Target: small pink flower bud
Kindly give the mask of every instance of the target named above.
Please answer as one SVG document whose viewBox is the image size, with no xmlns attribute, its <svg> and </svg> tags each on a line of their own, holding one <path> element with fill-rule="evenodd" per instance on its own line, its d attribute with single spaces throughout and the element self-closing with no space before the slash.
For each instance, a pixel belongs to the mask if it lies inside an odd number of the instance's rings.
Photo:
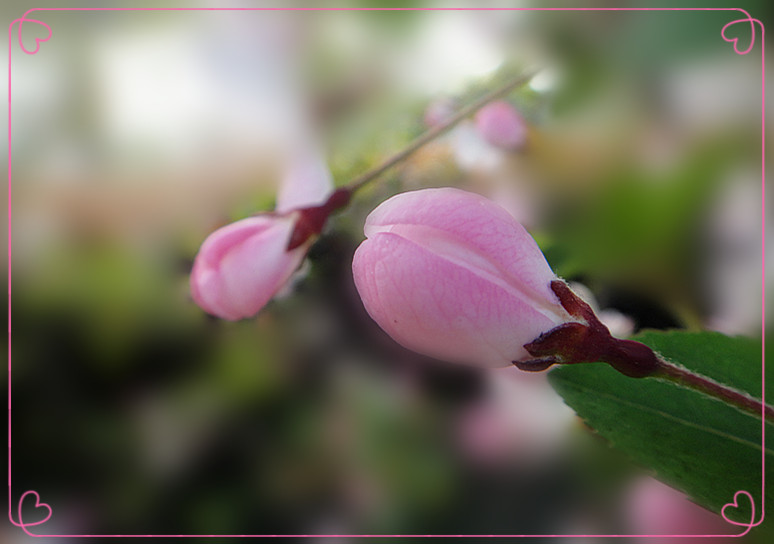
<svg viewBox="0 0 774 544">
<path fill-rule="evenodd" d="M 447 98 L 443 98 L 431 102 L 425 111 L 423 118 L 424 124 L 429 128 L 433 128 L 449 120 L 454 115 L 455 110 L 453 101 Z"/>
<path fill-rule="evenodd" d="M 253 316 L 277 293 L 303 261 L 308 248 L 308 243 L 288 251 L 288 245 L 300 215 L 300 211 L 282 215 L 267 214 L 246 218 L 216 230 L 203 243 L 196 257 L 190 278 L 190 288 L 193 299 L 205 311 L 223 319 L 236 320 Z"/>
<path fill-rule="evenodd" d="M 504 101 L 497 101 L 484 106 L 475 116 L 476 127 L 481 136 L 492 145 L 510 151 L 515 151 L 523 148 L 526 143 L 527 135 L 527 127 L 525 121 L 512 105 Z"/>
<path fill-rule="evenodd" d="M 190 288 L 193 299 L 205 311 L 223 319 L 236 320 L 254 316 L 285 284 L 302 262 L 313 240 L 321 231 L 330 214 L 348 204 L 352 192 L 345 188 L 333 191 L 331 177 L 320 154 L 311 146 L 300 146 L 282 181 L 277 199 L 276 213 L 253 216 L 218 229 L 205 240 L 196 256 L 190 278 Z"/>
<path fill-rule="evenodd" d="M 504 209 L 479 195 L 452 188 L 440 188 L 404 193 L 385 201 L 368 216 L 365 227 L 366 240 L 357 249 L 352 263 L 355 283 L 368 314 L 395 340 L 409 349 L 442 359 L 491 366 L 504 366 L 529 357 L 524 345 L 560 324 L 574 320 L 561 305 L 549 284 L 556 278 L 534 240 Z"/>
</svg>

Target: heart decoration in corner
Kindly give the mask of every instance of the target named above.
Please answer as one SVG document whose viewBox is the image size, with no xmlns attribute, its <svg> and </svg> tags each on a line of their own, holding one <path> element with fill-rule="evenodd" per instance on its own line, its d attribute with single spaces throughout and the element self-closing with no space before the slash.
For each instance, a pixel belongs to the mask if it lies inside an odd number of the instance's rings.
<svg viewBox="0 0 774 544">
<path fill-rule="evenodd" d="M 751 494 L 743 489 L 734 494 L 733 502 L 725 504 L 721 510 L 721 514 L 724 520 L 731 524 L 746 528 L 742 533 L 735 536 L 742 536 L 748 533 L 753 527 L 757 525 L 754 521 L 755 519 L 755 505 L 754 500 Z M 726 512 L 740 508 L 739 499 L 740 495 L 745 497 L 749 500 L 751 509 L 750 520 L 749 522 L 738 522 L 733 520 L 728 517 Z"/>
<path fill-rule="evenodd" d="M 748 18 L 735 20 L 728 23 L 721 28 L 721 35 L 724 41 L 732 43 L 735 52 L 740 55 L 745 55 L 751 51 L 755 42 L 755 20 L 748 15 Z M 749 23 L 750 25 L 751 33 L 749 46 L 744 50 L 740 50 L 738 47 L 740 37 L 728 37 L 726 33 L 727 29 L 732 26 L 739 23 Z"/>
<path fill-rule="evenodd" d="M 18 525 L 27 533 L 30 534 L 27 528 L 30 527 L 40 525 L 44 523 L 50 519 L 52 515 L 52 510 L 49 504 L 41 502 L 39 494 L 35 491 L 27 491 L 20 498 L 18 506 L 18 515 L 19 521 Z M 41 509 L 47 511 L 46 515 L 41 520 L 30 522 L 24 522 L 22 515 L 23 506 L 25 499 L 29 496 L 35 496 L 35 510 Z"/>
<path fill-rule="evenodd" d="M 49 40 L 52 36 L 52 31 L 49 25 L 38 20 L 33 19 L 29 19 L 24 16 L 21 18 L 16 20 L 11 24 L 18 23 L 18 43 L 24 53 L 32 55 L 37 53 L 40 48 L 40 44 Z M 47 33 L 44 37 L 35 37 L 35 50 L 28 50 L 24 45 L 22 37 L 22 28 L 24 22 L 30 23 L 34 23 L 43 27 Z"/>
</svg>

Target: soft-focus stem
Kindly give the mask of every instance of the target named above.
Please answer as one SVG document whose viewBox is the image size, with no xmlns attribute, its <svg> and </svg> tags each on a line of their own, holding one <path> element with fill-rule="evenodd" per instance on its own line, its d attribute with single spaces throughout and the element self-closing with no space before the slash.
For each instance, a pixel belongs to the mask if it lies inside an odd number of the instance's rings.
<svg viewBox="0 0 774 544">
<path fill-rule="evenodd" d="M 404 149 L 390 157 L 378 166 L 364 173 L 350 183 L 346 188 L 353 192 L 359 189 L 382 174 L 389 169 L 407 158 L 425 145 L 448 131 L 466 118 L 470 116 L 489 103 L 506 95 L 526 83 L 534 76 L 534 71 L 511 80 L 499 88 L 483 96 L 476 101 L 463 108 L 453 116 L 421 135 Z"/>
<path fill-rule="evenodd" d="M 474 102 L 463 108 L 453 116 L 423 134 L 401 151 L 393 155 L 378 166 L 364 173 L 347 185 L 341 187 L 334 192 L 324 204 L 297 210 L 298 216 L 296 226 L 288 242 L 287 251 L 296 249 L 321 232 L 329 216 L 333 213 L 347 206 L 354 192 L 380 176 L 389 169 L 407 158 L 424 146 L 448 131 L 460 122 L 491 102 L 505 95 L 529 81 L 535 74 L 531 72 L 513 79 L 497 89 L 483 96 Z"/>
<path fill-rule="evenodd" d="M 694 373 L 659 357 L 659 368 L 651 377 L 662 379 L 716 398 L 743 410 L 761 417 L 774 418 L 774 407 L 765 404 L 754 398 L 736 390 L 720 384 L 707 377 Z"/>
</svg>

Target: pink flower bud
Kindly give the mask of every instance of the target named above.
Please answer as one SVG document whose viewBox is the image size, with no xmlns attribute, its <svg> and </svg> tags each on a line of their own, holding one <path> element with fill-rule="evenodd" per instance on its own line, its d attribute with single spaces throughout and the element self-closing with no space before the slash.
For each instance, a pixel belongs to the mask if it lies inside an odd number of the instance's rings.
<svg viewBox="0 0 774 544">
<path fill-rule="evenodd" d="M 475 122 L 477 130 L 486 141 L 492 145 L 510 151 L 515 151 L 525 147 L 527 136 L 527 126 L 520 114 L 508 103 L 504 101 L 497 101 L 484 106 L 475 116 Z"/>
<path fill-rule="evenodd" d="M 425 111 L 423 118 L 424 123 L 428 128 L 433 128 L 449 120 L 454 115 L 455 111 L 453 100 L 446 98 L 444 99 L 439 99 L 431 102 Z"/>
<path fill-rule="evenodd" d="M 196 257 L 190 278 L 190 288 L 193 299 L 204 311 L 224 319 L 236 320 L 254 316 L 285 284 L 302 262 L 315 236 L 320 233 L 330 214 L 348 203 L 351 193 L 347 188 L 333 192 L 331 177 L 319 152 L 308 145 L 299 148 L 282 181 L 277 199 L 277 213 L 254 216 L 223 227 L 211 234 L 203 243 Z"/>
<path fill-rule="evenodd" d="M 355 283 L 368 314 L 395 340 L 409 349 L 442 359 L 502 367 L 530 356 L 523 346 L 544 332 L 572 319 L 560 304 L 549 283 L 556 278 L 534 240 L 503 208 L 480 196 L 453 188 L 439 188 L 400 194 L 382 203 L 367 218 L 365 228 L 366 239 L 355 252 L 353 267 Z"/>
<path fill-rule="evenodd" d="M 216 230 L 203 243 L 196 257 L 190 278 L 190 286 L 193 299 L 200 307 L 209 313 L 227 320 L 236 320 L 253 316 L 276 294 L 302 262 L 308 248 L 308 243 L 288 251 L 287 246 L 301 213 L 295 212 L 282 215 L 267 214 L 246 218 Z"/>
</svg>

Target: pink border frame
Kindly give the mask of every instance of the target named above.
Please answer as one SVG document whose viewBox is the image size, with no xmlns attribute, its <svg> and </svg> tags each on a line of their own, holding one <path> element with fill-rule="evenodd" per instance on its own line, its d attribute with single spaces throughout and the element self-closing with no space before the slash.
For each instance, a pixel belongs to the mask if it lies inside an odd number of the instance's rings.
<svg viewBox="0 0 774 544">
<path fill-rule="evenodd" d="M 14 519 L 12 504 L 11 467 L 11 280 L 12 276 L 11 201 L 12 188 L 11 117 L 11 62 L 14 25 L 18 23 L 17 41 L 24 54 L 34 55 L 39 51 L 41 43 L 48 41 L 53 36 L 50 26 L 40 21 L 26 17 L 32 12 L 59 11 L 735 11 L 741 13 L 745 18 L 733 20 L 721 28 L 721 36 L 723 40 L 732 44 L 735 52 L 740 55 L 745 55 L 754 49 L 756 23 L 761 28 L 761 206 L 762 215 L 761 248 L 763 256 L 761 285 L 763 302 L 761 321 L 762 346 L 761 361 L 762 384 L 761 398 L 765 404 L 765 159 L 765 28 L 762 22 L 751 17 L 747 11 L 739 8 L 32 8 L 10 23 L 8 37 L 9 50 L 8 55 L 8 449 L 8 516 L 11 523 L 21 528 L 27 535 L 37 537 L 166 537 L 170 538 L 185 537 L 669 537 L 696 538 L 719 537 L 741 537 L 748 533 L 752 528 L 761 524 L 765 518 L 765 503 L 761 508 L 760 520 L 755 521 L 755 504 L 751 494 L 745 490 L 736 491 L 733 501 L 723 506 L 722 515 L 727 522 L 743 528 L 740 534 L 686 535 L 615 535 L 563 534 L 526 535 L 516 534 L 483 535 L 430 535 L 369 534 L 337 535 L 305 534 L 291 535 L 217 535 L 211 534 L 179 535 L 63 534 L 38 534 L 30 532 L 29 528 L 45 523 L 52 516 L 52 509 L 48 504 L 41 502 L 38 492 L 30 490 L 21 495 L 17 509 L 18 521 Z M 39 24 L 48 30 L 48 37 L 35 39 L 35 51 L 26 50 L 22 41 L 22 26 L 24 22 Z M 728 519 L 725 514 L 726 509 L 739 507 L 739 496 L 746 496 L 752 506 L 752 518 L 749 523 L 740 523 Z M 739 38 L 726 38 L 726 28 L 738 23 L 749 23 L 751 30 L 750 45 L 742 51 L 739 47 Z M 23 522 L 22 517 L 22 505 L 29 496 L 35 497 L 35 507 L 48 511 L 43 519 L 35 522 Z M 761 496 L 765 501 L 765 425 L 762 417 Z"/>
</svg>

